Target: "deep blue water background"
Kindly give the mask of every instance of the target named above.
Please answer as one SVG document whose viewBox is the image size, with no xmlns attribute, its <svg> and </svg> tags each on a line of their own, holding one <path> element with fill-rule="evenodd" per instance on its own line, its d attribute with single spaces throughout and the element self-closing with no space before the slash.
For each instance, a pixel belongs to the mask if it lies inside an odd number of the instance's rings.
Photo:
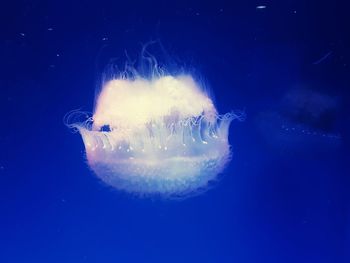
<svg viewBox="0 0 350 263">
<path fill-rule="evenodd" d="M 186 1 L 34 1 L 2 2 L 0 14 L 0 98 L 1 120 L 0 143 L 0 262 L 270 262 L 318 262 L 350 262 L 349 157 L 348 148 L 349 118 L 346 113 L 349 99 L 350 71 L 350 49 L 348 7 L 339 1 Z M 204 194 L 181 201 L 136 198 L 116 191 L 104 185 L 90 171 L 85 163 L 83 144 L 78 134 L 73 134 L 63 123 L 63 116 L 72 109 L 92 110 L 95 91 L 105 65 L 111 62 L 121 65 L 125 60 L 125 49 L 131 58 L 137 58 L 144 43 L 159 39 L 172 59 L 154 51 L 161 61 L 169 63 L 172 71 L 175 67 L 170 61 L 200 73 L 213 91 L 218 109 L 222 113 L 235 109 L 245 109 L 248 118 L 243 122 L 234 121 L 230 131 L 230 139 L 233 149 L 233 160 L 218 185 Z M 295 95 L 295 101 L 311 101 L 297 117 L 292 114 L 296 104 L 287 104 L 283 98 L 292 90 L 310 91 L 312 95 Z M 330 109 L 330 117 L 309 114 L 308 107 L 317 113 Z M 319 94 L 336 102 L 321 101 L 317 103 Z M 256 9 L 260 5 L 266 5 L 265 9 Z"/>
</svg>

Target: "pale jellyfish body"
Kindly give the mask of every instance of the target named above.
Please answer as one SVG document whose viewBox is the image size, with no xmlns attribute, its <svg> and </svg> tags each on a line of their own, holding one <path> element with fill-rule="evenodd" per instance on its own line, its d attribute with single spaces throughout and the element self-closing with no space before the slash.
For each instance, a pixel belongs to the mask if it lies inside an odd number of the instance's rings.
<svg viewBox="0 0 350 263">
<path fill-rule="evenodd" d="M 88 163 L 92 170 L 106 183 L 118 189 L 138 194 L 183 195 L 205 189 L 209 182 L 215 180 L 225 167 L 230 159 L 230 146 L 228 140 L 228 133 L 230 124 L 235 115 L 231 114 L 219 115 L 211 99 L 190 76 L 161 76 L 150 80 L 139 78 L 129 80 L 124 78 L 111 80 L 104 85 L 97 99 L 96 105 L 90 126 L 79 124 L 75 125 L 78 129 L 84 141 Z"/>
</svg>

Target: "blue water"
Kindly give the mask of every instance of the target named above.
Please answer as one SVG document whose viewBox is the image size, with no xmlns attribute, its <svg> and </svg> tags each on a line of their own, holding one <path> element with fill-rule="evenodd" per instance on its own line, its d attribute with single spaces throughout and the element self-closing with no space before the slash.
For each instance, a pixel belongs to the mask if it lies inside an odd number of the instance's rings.
<svg viewBox="0 0 350 263">
<path fill-rule="evenodd" d="M 0 100 L 1 118 L 0 143 L 0 262 L 46 262 L 212 262 L 327 263 L 350 262 L 349 154 L 348 150 L 349 118 L 347 114 L 350 81 L 349 20 L 346 6 L 330 1 L 252 1 L 237 3 L 227 1 L 85 1 L 33 1 L 3 2 L 0 13 Z M 136 60 L 143 45 L 153 40 L 163 45 L 153 52 L 171 71 L 181 66 L 202 78 L 213 92 L 218 110 L 222 113 L 232 110 L 245 110 L 247 117 L 244 122 L 234 121 L 230 130 L 233 159 L 219 183 L 204 194 L 181 201 L 138 198 L 111 189 L 96 178 L 86 165 L 82 140 L 78 134 L 73 134 L 63 123 L 64 114 L 73 109 L 92 110 L 96 91 L 106 64 L 123 65 L 127 55 Z"/>
</svg>

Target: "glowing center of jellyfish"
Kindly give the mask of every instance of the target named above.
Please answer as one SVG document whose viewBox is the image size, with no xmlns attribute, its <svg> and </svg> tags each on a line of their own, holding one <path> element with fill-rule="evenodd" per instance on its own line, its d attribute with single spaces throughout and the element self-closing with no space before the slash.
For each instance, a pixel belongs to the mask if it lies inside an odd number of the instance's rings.
<svg viewBox="0 0 350 263">
<path fill-rule="evenodd" d="M 98 97 L 92 120 L 92 125 L 76 125 L 84 141 L 88 163 L 97 176 L 110 185 L 118 189 L 140 194 L 183 195 L 203 189 L 222 172 L 230 157 L 230 147 L 228 141 L 228 129 L 234 114 L 218 115 L 212 100 L 198 85 L 191 76 L 162 76 L 150 80 L 138 78 L 130 80 L 126 79 L 114 79 L 106 83 Z"/>
</svg>

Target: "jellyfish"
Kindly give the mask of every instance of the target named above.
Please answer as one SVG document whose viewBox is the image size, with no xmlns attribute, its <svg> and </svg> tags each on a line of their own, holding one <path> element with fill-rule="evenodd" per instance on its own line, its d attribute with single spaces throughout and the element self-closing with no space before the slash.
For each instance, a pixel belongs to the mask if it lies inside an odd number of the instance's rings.
<svg viewBox="0 0 350 263">
<path fill-rule="evenodd" d="M 338 130 L 338 121 L 337 114 L 340 105 L 336 98 L 316 90 L 301 88 L 289 90 L 276 104 L 268 110 L 263 111 L 258 114 L 256 120 L 256 126 L 263 139 L 270 147 L 281 150 L 285 152 L 297 153 L 299 155 L 305 155 L 310 156 L 310 150 L 313 156 L 316 151 L 323 151 L 327 152 L 338 149 L 342 142 L 342 138 Z"/>
<path fill-rule="evenodd" d="M 92 171 L 105 183 L 119 190 L 140 195 L 183 196 L 205 190 L 211 182 L 215 182 L 231 159 L 231 147 L 228 139 L 230 122 L 239 116 L 232 112 L 220 115 L 208 93 L 194 78 L 191 74 L 184 74 L 174 75 L 162 73 L 148 78 L 138 76 L 130 78 L 124 75 L 110 79 L 104 83 L 97 97 L 93 113 L 86 121 L 70 124 L 78 130 L 84 142 L 87 162 Z"/>
</svg>

